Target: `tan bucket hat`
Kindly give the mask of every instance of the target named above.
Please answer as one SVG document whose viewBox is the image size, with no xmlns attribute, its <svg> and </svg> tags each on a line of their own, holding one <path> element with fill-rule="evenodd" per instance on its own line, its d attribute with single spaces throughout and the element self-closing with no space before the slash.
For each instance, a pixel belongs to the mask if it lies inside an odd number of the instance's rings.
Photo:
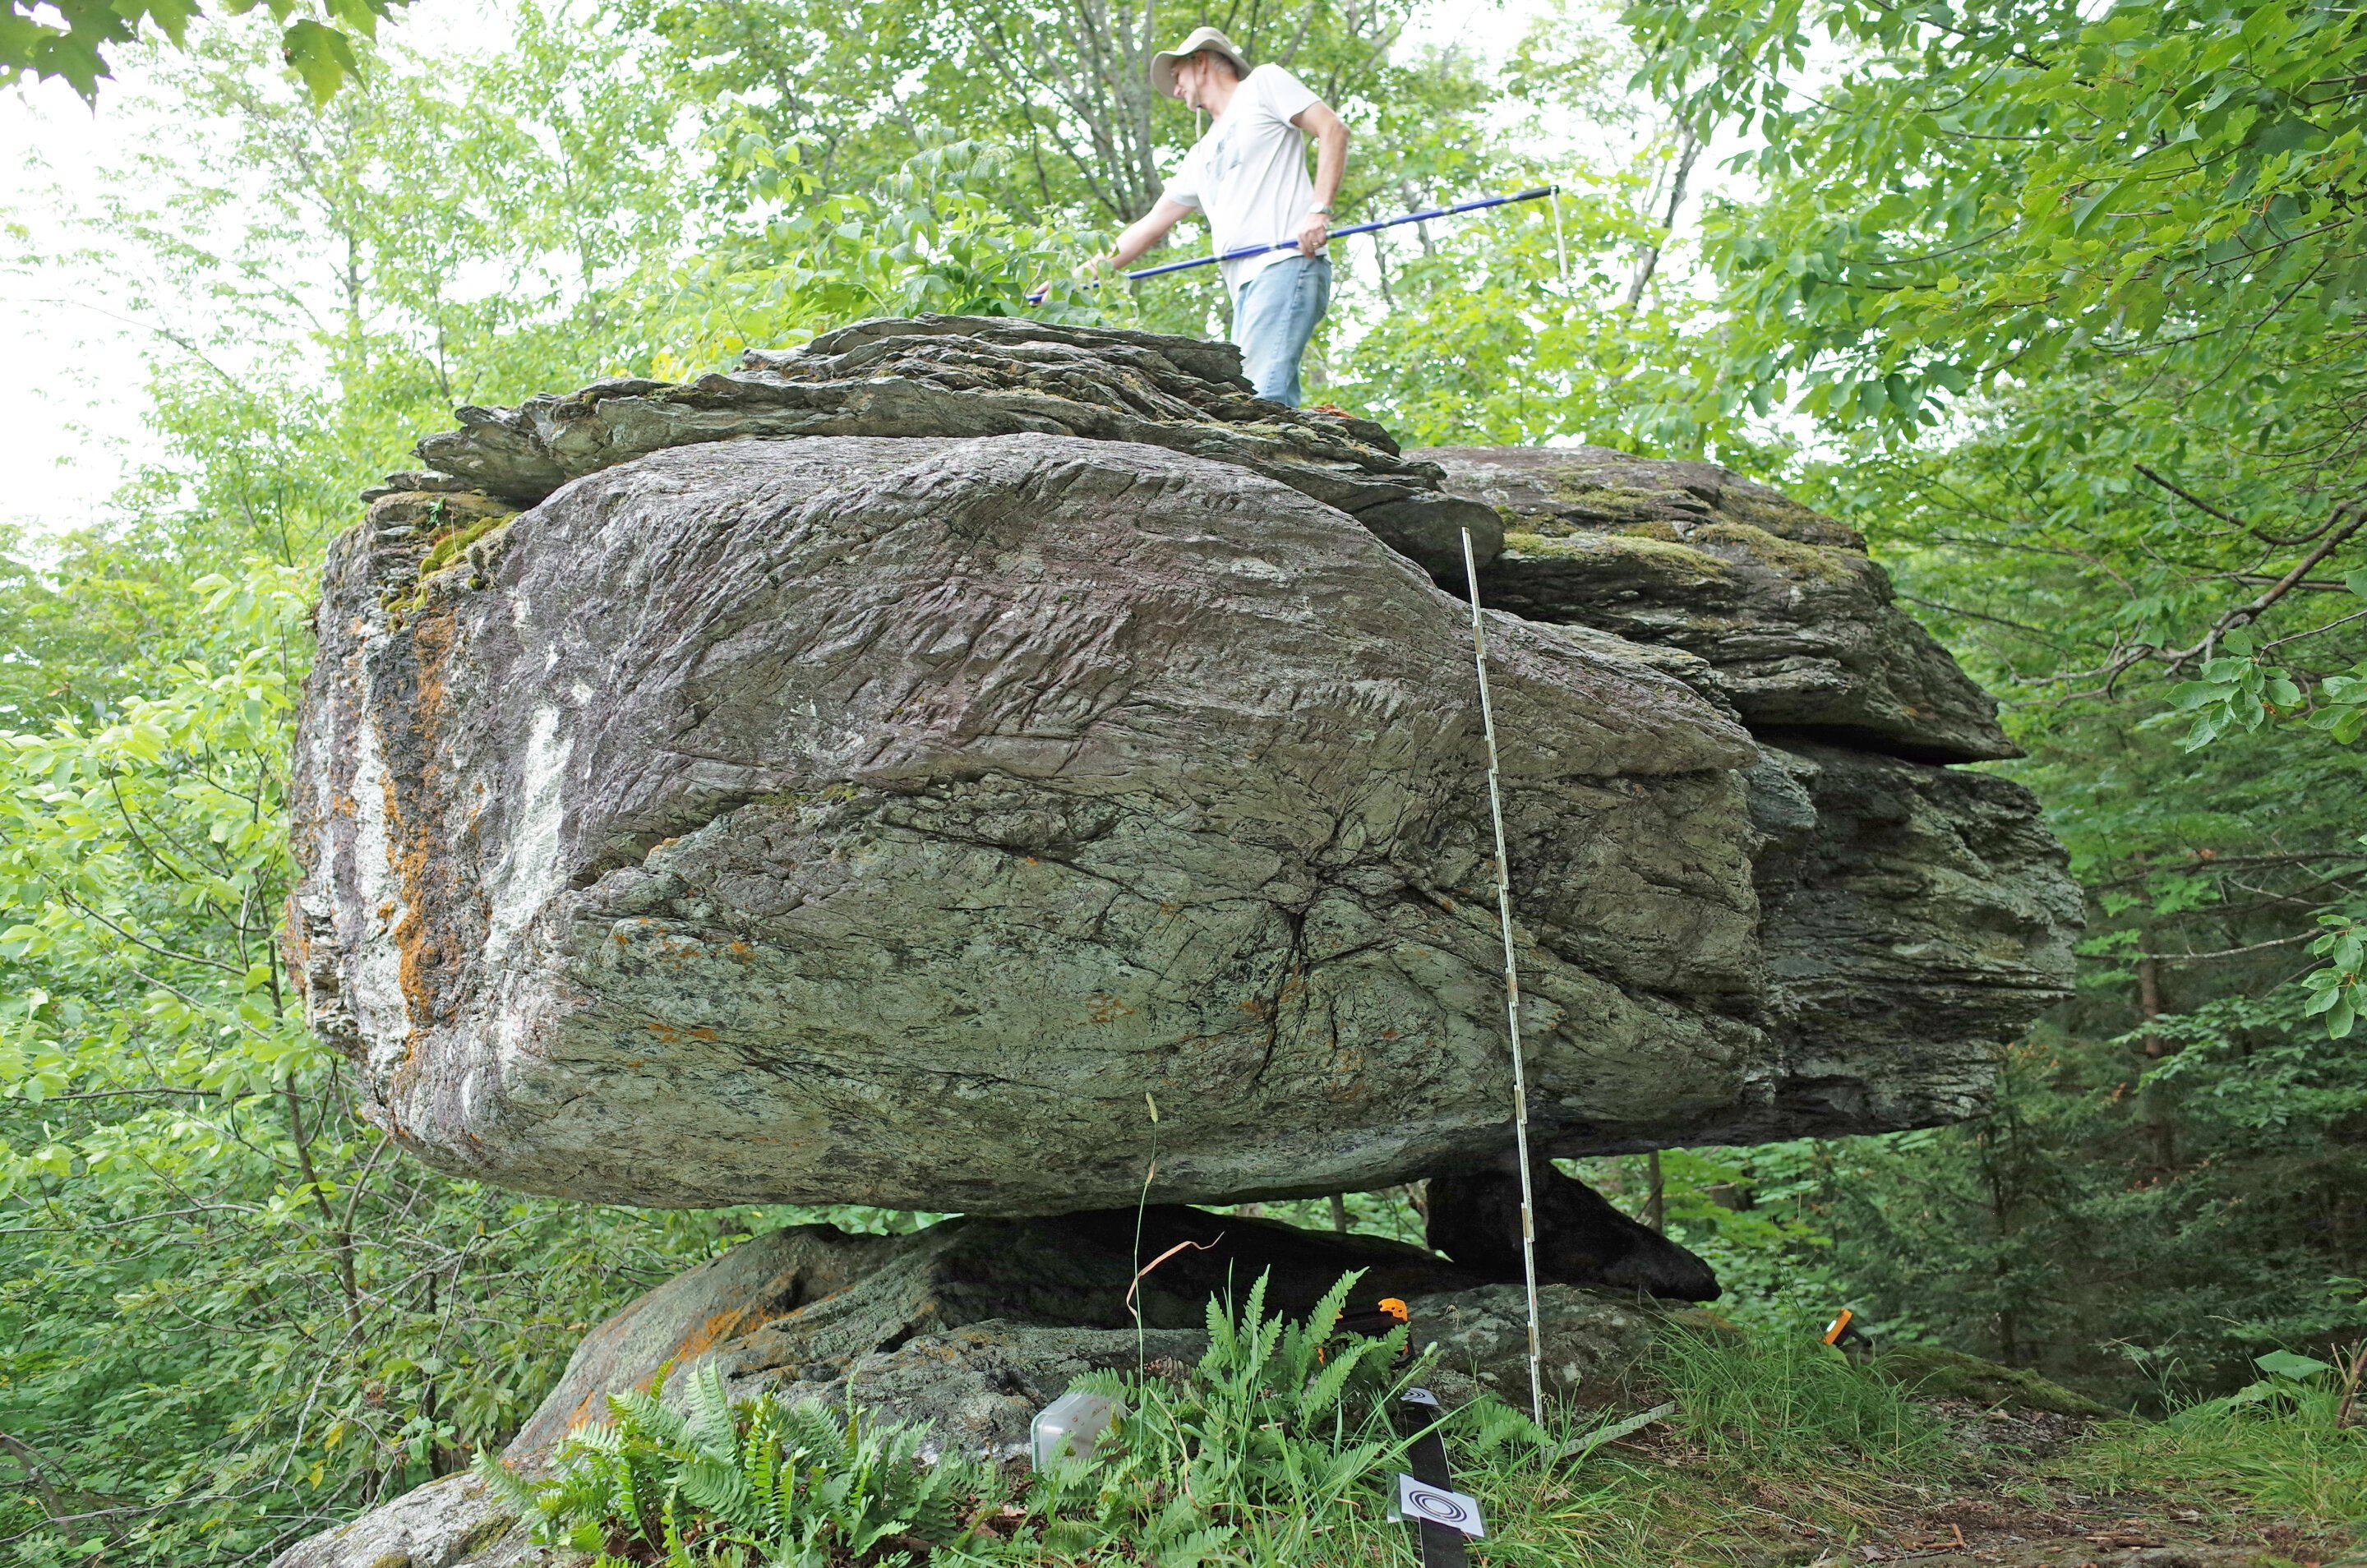
<svg viewBox="0 0 2367 1568">
<path fill-rule="evenodd" d="M 1217 52 L 1228 59 L 1240 76 L 1247 77 L 1251 69 L 1239 48 L 1224 33 L 1213 27 L 1204 26 L 1195 30 L 1174 50 L 1159 51 L 1150 59 L 1149 73 L 1150 82 L 1157 91 L 1170 97 L 1179 96 L 1175 67 L 1182 61 L 1202 51 Z"/>
</svg>

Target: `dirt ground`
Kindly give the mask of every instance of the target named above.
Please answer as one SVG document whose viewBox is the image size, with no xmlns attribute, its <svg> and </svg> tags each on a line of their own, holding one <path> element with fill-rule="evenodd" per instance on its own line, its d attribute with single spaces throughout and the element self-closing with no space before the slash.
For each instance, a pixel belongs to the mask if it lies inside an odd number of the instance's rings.
<svg viewBox="0 0 2367 1568">
<path fill-rule="evenodd" d="M 1964 1448 L 1996 1461 L 1966 1483 L 1907 1506 L 1886 1509 L 1870 1540 L 1844 1542 L 1830 1529 L 1784 1517 L 1780 1496 L 1764 1495 L 1771 1537 L 1752 1568 L 1852 1568 L 1864 1563 L 1916 1564 L 1918 1568 L 2367 1568 L 2367 1549 L 2339 1534 L 2301 1529 L 2270 1518 L 2248 1518 L 2206 1497 L 2123 1491 L 2108 1497 L 2084 1494 L 2049 1472 L 2047 1461 L 2075 1441 L 2087 1426 L 2078 1418 L 2043 1414 L 2004 1414 L 1966 1405 L 1952 1407 Z"/>
</svg>

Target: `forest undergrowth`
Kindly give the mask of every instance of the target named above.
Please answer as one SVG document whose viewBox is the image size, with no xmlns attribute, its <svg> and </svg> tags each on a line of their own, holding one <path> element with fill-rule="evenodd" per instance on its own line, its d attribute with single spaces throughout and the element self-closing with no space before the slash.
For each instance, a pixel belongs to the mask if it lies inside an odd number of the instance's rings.
<svg viewBox="0 0 2367 1568">
<path fill-rule="evenodd" d="M 2229 1564 L 2341 1563 L 2367 1553 L 2367 1424 L 2359 1421 L 2360 1369 L 2273 1355 L 2252 1385 L 2157 1420 L 2079 1417 L 1950 1397 L 1911 1373 L 1827 1347 L 1813 1330 L 1747 1329 L 1698 1311 L 1670 1321 L 1648 1364 L 1618 1386 L 1554 1410 L 1545 1426 L 1487 1395 L 1438 1419 L 1459 1488 L 1479 1500 L 1485 1523 L 1475 1562 L 1591 1568 L 1943 1560 L 1951 1553 L 2130 1550 L 2209 1545 Z M 1090 1376 L 1082 1385 L 1119 1402 L 1121 1412 L 1089 1456 L 1066 1455 L 1040 1472 L 955 1454 L 929 1460 L 925 1432 L 823 1406 L 730 1401 L 711 1362 L 690 1371 L 687 1388 L 615 1397 L 608 1419 L 566 1439 L 543 1477 L 482 1460 L 477 1469 L 541 1540 L 599 1567 L 834 1568 L 842 1563 L 1349 1565 L 1419 1562 L 1408 1528 L 1388 1518 L 1392 1484 L 1425 1420 L 1391 1419 L 1401 1392 L 1432 1375 L 1437 1362 L 1408 1355 L 1404 1327 L 1381 1339 L 1330 1334 L 1353 1275 L 1301 1322 L 1266 1314 L 1262 1280 L 1237 1311 L 1210 1304 L 1208 1349 L 1195 1366 Z"/>
</svg>

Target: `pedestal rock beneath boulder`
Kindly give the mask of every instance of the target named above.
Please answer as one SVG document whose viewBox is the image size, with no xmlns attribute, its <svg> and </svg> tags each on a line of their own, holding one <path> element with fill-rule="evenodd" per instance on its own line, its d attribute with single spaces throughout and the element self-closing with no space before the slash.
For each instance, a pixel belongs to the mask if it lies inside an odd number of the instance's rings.
<svg viewBox="0 0 2367 1568">
<path fill-rule="evenodd" d="M 545 1471 L 568 1432 L 609 1416 L 608 1396 L 664 1382 L 674 1400 L 701 1366 L 716 1366 L 735 1400 L 764 1394 L 843 1407 L 851 1392 L 869 1418 L 930 1424 L 926 1452 L 957 1451 L 1011 1462 L 1025 1454 L 1033 1416 L 1087 1370 L 1172 1371 L 1204 1354 L 1208 1303 L 1240 1304 L 1263 1277 L 1267 1314 L 1302 1321 L 1344 1271 L 1361 1270 L 1352 1311 L 1393 1295 L 1408 1303 L 1415 1348 L 1430 1352 L 1423 1374 L 1451 1406 L 1487 1392 L 1521 1405 L 1527 1398 L 1527 1340 L 1522 1285 L 1483 1280 L 1411 1246 L 1368 1236 L 1312 1233 L 1264 1219 L 1155 1205 L 1142 1215 L 1138 1247 L 1133 1210 L 1027 1220 L 951 1219 L 912 1235 L 853 1235 L 823 1224 L 790 1227 L 760 1235 L 648 1292 L 586 1336 L 559 1382 L 501 1456 L 523 1473 Z M 532 1544 L 524 1530 L 472 1475 L 434 1481 L 353 1522 L 290 1548 L 274 1568 L 378 1568 L 407 1559 L 416 1568 L 506 1568 L 581 1561 Z M 1619 1294 L 1548 1284 L 1540 1291 L 1542 1366 L 1550 1397 L 1590 1404 L 1613 1401 L 1643 1368 L 1661 1324 L 1709 1320 Z M 1138 1263 L 1192 1243 L 1147 1274 L 1133 1300 L 1144 1324 L 1138 1338 L 1127 1302 Z"/>
<path fill-rule="evenodd" d="M 508 1446 L 504 1458 L 529 1468 L 544 1461 L 568 1430 L 606 1416 L 607 1396 L 713 1359 L 735 1399 L 761 1394 L 840 1405 L 853 1386 L 864 1408 L 899 1420 L 929 1422 L 934 1447 L 1007 1459 L 1025 1455 L 1032 1417 L 1084 1371 L 1196 1360 L 1207 1346 L 1204 1325 L 1209 1302 L 1241 1303 L 1263 1277 L 1267 1314 L 1302 1321 L 1344 1272 L 1361 1270 L 1350 1308 L 1364 1311 L 1386 1296 L 1409 1303 L 1416 1348 L 1435 1344 L 1442 1387 L 1459 1402 L 1483 1390 L 1524 1404 L 1528 1386 L 1523 1287 L 1473 1274 L 1421 1248 L 1377 1237 L 1312 1233 L 1268 1220 L 1156 1205 L 1144 1213 L 1138 1250 L 1133 1210 L 1027 1220 L 956 1219 L 902 1236 L 851 1235 L 826 1225 L 794 1226 L 760 1236 L 644 1295 L 585 1338 L 559 1383 Z M 1554 1285 L 1541 1288 L 1546 1377 L 1554 1397 L 1601 1400 L 1643 1360 L 1668 1310 L 1626 1295 Z M 1144 1278 L 1133 1301 L 1144 1325 L 1139 1344 L 1127 1299 L 1136 1268 L 1189 1242 Z"/>
<path fill-rule="evenodd" d="M 1249 397 L 1225 346 L 1016 321 L 871 322 L 686 387 L 624 381 L 462 417 L 332 550 L 299 737 L 291 946 L 315 1029 L 357 1063 L 371 1114 L 430 1164 L 530 1190 L 666 1206 L 812 1200 L 1015 1216 L 1131 1203 L 1157 1146 L 1153 1201 L 1212 1201 L 1375 1188 L 1489 1158 L 1503 1145 L 1510 1090 L 1482 750 L 1466 608 L 1433 584 L 1441 537 L 1497 516 L 1462 459 L 1410 460 L 1376 426 Z M 1489 615 L 1537 1142 L 1558 1155 L 1929 1124 L 1980 1109 L 2002 1043 L 2065 990 L 2078 902 L 2026 791 L 1933 760 L 2004 754 L 1986 699 L 1903 614 L 1843 529 L 1727 475 L 1707 502 L 1754 517 L 1556 556 L 1554 585 Z M 1588 607 L 1589 561 L 1616 567 L 1608 603 L 1659 592 L 1618 563 L 1659 550 L 1725 594 L 1726 633 Z M 1557 520 L 1563 540 L 1625 539 Z"/>
</svg>

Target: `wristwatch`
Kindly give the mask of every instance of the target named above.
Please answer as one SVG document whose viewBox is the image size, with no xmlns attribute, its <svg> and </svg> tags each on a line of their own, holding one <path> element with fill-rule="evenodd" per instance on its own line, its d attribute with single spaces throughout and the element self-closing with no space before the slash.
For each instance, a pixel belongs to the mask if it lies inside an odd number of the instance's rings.
<svg viewBox="0 0 2367 1568">
<path fill-rule="evenodd" d="M 1319 205 L 1309 208 L 1310 214 L 1319 213 L 1328 217 L 1332 214 L 1332 208 L 1328 205 Z"/>
</svg>

